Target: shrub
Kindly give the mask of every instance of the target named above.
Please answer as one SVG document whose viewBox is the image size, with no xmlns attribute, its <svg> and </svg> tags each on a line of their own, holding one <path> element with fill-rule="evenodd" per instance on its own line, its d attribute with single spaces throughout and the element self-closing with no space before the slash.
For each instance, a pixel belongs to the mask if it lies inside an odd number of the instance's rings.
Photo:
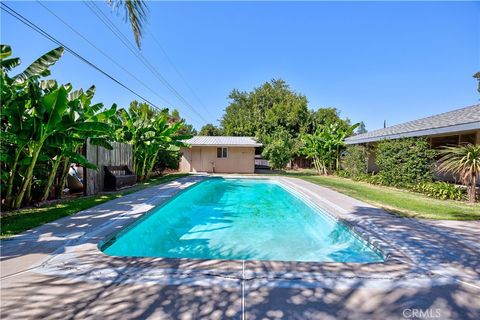
<svg viewBox="0 0 480 320">
<path fill-rule="evenodd" d="M 155 163 L 153 171 L 159 172 L 160 173 L 167 169 L 172 169 L 176 170 L 179 168 L 179 164 L 181 156 L 179 152 L 175 151 L 169 151 L 165 150 L 158 153 L 156 163 Z"/>
<path fill-rule="evenodd" d="M 350 173 L 345 170 L 339 170 L 334 173 L 334 174 L 340 177 L 346 178 L 350 178 L 351 177 Z"/>
<path fill-rule="evenodd" d="M 422 193 L 428 196 L 439 199 L 446 200 L 462 200 L 466 199 L 467 195 L 466 189 L 455 185 L 451 183 L 443 182 L 422 182 L 424 183 L 419 183 L 413 186 L 411 189 L 416 192 Z"/>
<path fill-rule="evenodd" d="M 436 152 L 431 149 L 426 139 L 422 138 L 406 138 L 408 139 L 389 140 L 385 140 L 379 143 L 377 147 L 377 153 L 376 162 L 380 169 L 376 179 L 382 184 L 396 186 L 407 186 L 423 182 L 431 182 L 433 177 L 432 168 Z"/>
<path fill-rule="evenodd" d="M 361 175 L 365 175 L 367 172 L 367 165 L 368 155 L 366 147 L 361 145 L 351 145 L 346 147 L 342 161 L 342 167 L 351 178 L 356 177 Z"/>
<path fill-rule="evenodd" d="M 266 138 L 267 142 L 262 154 L 269 162 L 271 166 L 275 169 L 283 169 L 291 159 L 292 155 L 293 144 L 292 140 L 287 132 L 281 130 L 272 137 Z"/>
</svg>

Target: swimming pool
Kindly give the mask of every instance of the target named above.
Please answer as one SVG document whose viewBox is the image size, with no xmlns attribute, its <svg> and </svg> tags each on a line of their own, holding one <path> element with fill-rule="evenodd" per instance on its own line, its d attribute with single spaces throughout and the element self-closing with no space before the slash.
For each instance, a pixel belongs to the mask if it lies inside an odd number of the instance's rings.
<svg viewBox="0 0 480 320">
<path fill-rule="evenodd" d="M 100 247 L 106 254 L 116 256 L 214 259 L 236 260 L 262 260 L 328 262 L 380 262 L 384 260 L 381 254 L 370 247 L 346 226 L 286 189 L 278 183 L 264 179 L 234 179 L 212 178 L 197 184 L 181 193 L 163 205 L 154 209 L 147 215 Z"/>
</svg>

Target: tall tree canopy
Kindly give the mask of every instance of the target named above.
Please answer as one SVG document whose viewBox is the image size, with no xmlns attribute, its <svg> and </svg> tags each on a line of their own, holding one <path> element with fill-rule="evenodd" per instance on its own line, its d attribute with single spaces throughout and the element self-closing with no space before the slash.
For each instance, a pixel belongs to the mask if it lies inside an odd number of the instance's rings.
<svg viewBox="0 0 480 320">
<path fill-rule="evenodd" d="M 183 127 L 179 130 L 179 134 L 186 135 L 190 135 L 192 136 L 197 135 L 197 132 L 193 125 L 186 123 L 186 120 L 180 116 L 179 112 L 177 109 L 173 109 L 170 115 L 170 122 L 182 122 L 184 123 Z"/>
<path fill-rule="evenodd" d="M 309 115 L 306 96 L 292 91 L 283 79 L 274 79 L 249 92 L 234 90 L 230 93 L 229 98 L 232 101 L 226 109 L 221 121 L 221 125 L 226 135 L 241 136 L 255 136 L 263 140 L 267 136 L 271 136 L 274 131 L 278 128 L 283 128 L 293 137 L 297 137 L 304 127 Z"/>
<path fill-rule="evenodd" d="M 292 90 L 284 80 L 274 79 L 249 92 L 234 90 L 229 95 L 230 102 L 221 120 L 221 124 L 224 134 L 236 136 L 256 136 L 264 145 L 263 156 L 268 159 L 275 168 L 283 168 L 289 160 L 298 155 L 303 144 L 302 136 L 306 134 L 313 134 L 323 127 L 334 125 L 340 132 L 347 132 L 351 126 L 349 119 L 341 119 L 339 112 L 336 108 L 320 108 L 316 111 L 308 109 L 308 102 L 305 96 Z"/>
<path fill-rule="evenodd" d="M 221 129 L 209 123 L 209 124 L 204 125 L 200 130 L 199 135 L 204 136 L 221 136 L 223 133 Z"/>
</svg>

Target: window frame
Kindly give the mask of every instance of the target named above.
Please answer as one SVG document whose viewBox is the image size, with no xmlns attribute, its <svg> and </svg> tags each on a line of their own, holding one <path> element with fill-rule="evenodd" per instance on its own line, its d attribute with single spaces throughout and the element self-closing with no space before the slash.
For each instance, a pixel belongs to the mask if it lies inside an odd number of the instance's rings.
<svg viewBox="0 0 480 320">
<path fill-rule="evenodd" d="M 217 159 L 227 159 L 228 157 L 228 147 L 217 147 Z M 220 154 L 219 152 L 220 150 Z"/>
</svg>

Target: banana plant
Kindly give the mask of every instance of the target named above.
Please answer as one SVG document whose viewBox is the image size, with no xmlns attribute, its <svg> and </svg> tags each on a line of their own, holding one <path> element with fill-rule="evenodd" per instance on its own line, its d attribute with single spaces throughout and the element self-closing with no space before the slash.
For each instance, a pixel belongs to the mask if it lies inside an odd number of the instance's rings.
<svg viewBox="0 0 480 320">
<path fill-rule="evenodd" d="M 167 111 L 163 111 L 159 112 L 154 110 L 147 104 L 143 103 L 139 104 L 134 102 L 131 105 L 128 112 L 124 109 L 119 110 L 118 115 L 121 124 L 117 132 L 117 135 L 120 141 L 130 143 L 133 150 L 133 170 L 136 174 L 140 182 L 147 179 L 154 166 L 160 152 L 170 152 L 173 150 L 185 145 L 182 141 L 191 137 L 190 135 L 180 135 L 179 133 L 184 126 L 183 121 L 172 122 L 168 115 Z"/>
<path fill-rule="evenodd" d="M 52 167 L 43 192 L 42 201 L 47 200 L 51 188 L 58 169 L 62 165 L 59 183 L 56 188 L 63 191 L 71 162 L 75 163 L 87 168 L 97 170 L 96 166 L 88 161 L 84 156 L 78 153 L 81 146 L 90 138 L 90 143 L 99 145 L 110 150 L 113 149 L 109 142 L 113 136 L 113 131 L 112 126 L 108 123 L 110 118 L 116 113 L 116 104 L 109 109 L 102 111 L 104 104 L 92 104 L 92 100 L 95 92 L 95 87 L 91 86 L 85 93 L 82 89 L 73 92 L 69 94 L 68 105 L 68 109 L 62 119 L 62 125 L 65 129 L 48 138 L 47 145 L 51 147 L 55 147 L 58 151 L 57 155 L 51 160 Z M 49 88 L 54 89 L 57 85 L 54 83 L 50 83 Z M 59 194 L 61 198 L 61 191 Z"/>
<path fill-rule="evenodd" d="M 63 48 L 59 47 L 45 54 L 35 61 L 22 72 L 13 76 L 8 75 L 12 69 L 20 64 L 20 59 L 11 57 L 11 48 L 5 44 L 0 46 L 0 72 L 2 88 L 1 122 L 2 156 L 2 169 L 7 169 L 8 175 L 2 175 L 2 182 L 6 182 L 5 203 L 14 208 L 18 208 L 25 202 L 29 202 L 36 166 L 40 159 L 43 164 L 46 159 L 52 167 L 47 177 L 42 199 L 47 198 L 58 169 L 63 163 L 60 186 L 64 185 L 70 162 L 74 161 L 87 167 L 94 168 L 86 159 L 77 152 L 80 146 L 90 137 L 92 142 L 111 149 L 109 142 L 113 137 L 113 131 L 108 119 L 116 114 L 116 106 L 103 111 L 103 104 L 91 104 L 96 87 L 92 87 L 85 92 L 81 90 L 73 91 L 70 84 L 60 85 L 54 80 L 38 80 L 50 74 L 49 69 L 63 54 Z M 46 152 L 53 149 L 59 152 L 48 159 Z M 19 185 L 17 196 L 13 198 L 13 188 L 15 184 Z"/>
<path fill-rule="evenodd" d="M 338 170 L 340 167 L 340 157 L 341 151 L 345 146 L 344 138 L 352 134 L 359 124 L 356 124 L 345 128 L 334 123 L 334 124 L 325 125 L 318 128 L 314 134 L 304 134 L 302 137 L 303 146 L 300 148 L 300 152 L 308 159 L 312 159 L 315 169 L 316 167 L 317 174 L 328 174 L 329 169 L 334 168 Z"/>
<path fill-rule="evenodd" d="M 63 92 L 67 89 L 49 96 L 42 96 L 42 90 L 38 84 L 38 79 L 49 74 L 48 68 L 56 62 L 63 55 L 63 48 L 59 47 L 46 53 L 36 60 L 22 72 L 11 77 L 8 73 L 21 63 L 19 58 L 10 58 L 12 51 L 9 45 L 0 45 L 0 62 L 1 68 L 0 73 L 2 88 L 2 106 L 1 110 L 2 126 L 2 142 L 7 142 L 10 148 L 14 150 L 10 163 L 10 172 L 7 183 L 6 201 L 8 205 L 11 201 L 14 180 L 17 175 L 17 168 L 22 152 L 31 159 L 21 183 L 20 193 L 15 200 L 14 208 L 18 208 L 32 181 L 33 170 L 43 144 L 45 131 L 54 126 L 57 121 L 55 115 L 62 103 Z M 56 111 L 49 114 L 54 116 L 40 120 L 39 114 L 44 113 L 45 106 Z M 50 124 L 39 131 L 39 125 L 41 121 Z M 53 101 L 59 98 L 58 103 Z"/>
</svg>

